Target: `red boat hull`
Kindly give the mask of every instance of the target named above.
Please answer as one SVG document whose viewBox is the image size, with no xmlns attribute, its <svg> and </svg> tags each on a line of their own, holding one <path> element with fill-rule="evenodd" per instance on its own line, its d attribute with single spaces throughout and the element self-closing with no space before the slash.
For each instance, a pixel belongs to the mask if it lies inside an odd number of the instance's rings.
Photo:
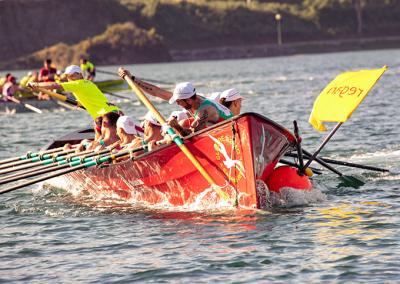
<svg viewBox="0 0 400 284">
<path fill-rule="evenodd" d="M 247 113 L 223 122 L 199 132 L 185 139 L 185 144 L 216 182 L 240 207 L 255 208 L 263 207 L 262 193 L 257 191 L 256 184 L 258 180 L 266 180 L 272 172 L 282 155 L 287 151 L 293 149 L 295 138 L 289 131 L 275 123 L 257 114 Z M 102 168 L 91 168 L 74 172 L 64 176 L 68 181 L 81 189 L 94 193 L 110 193 L 115 194 L 124 199 L 152 204 L 165 204 L 173 206 L 181 206 L 193 203 L 207 195 L 212 195 L 213 200 L 219 199 L 206 181 L 176 145 L 172 144 L 138 157 L 133 160 L 128 160 Z"/>
</svg>

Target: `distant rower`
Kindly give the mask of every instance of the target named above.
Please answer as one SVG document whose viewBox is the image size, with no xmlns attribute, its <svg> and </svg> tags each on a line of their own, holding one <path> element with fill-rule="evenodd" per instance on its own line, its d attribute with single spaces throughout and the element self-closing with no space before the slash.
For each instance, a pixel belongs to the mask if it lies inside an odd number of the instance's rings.
<svg viewBox="0 0 400 284">
<path fill-rule="evenodd" d="M 55 82 L 43 82 L 37 83 L 35 82 L 29 83 L 29 86 L 34 89 L 38 87 L 53 90 L 53 89 L 62 90 L 70 92 L 75 96 L 77 100 L 87 111 L 91 115 L 93 119 L 97 118 L 97 117 L 109 112 L 118 112 L 119 108 L 113 104 L 109 103 L 106 97 L 94 83 L 90 81 L 83 78 L 82 71 L 79 66 L 71 65 L 66 68 L 64 74 L 66 75 L 68 82 L 57 83 Z"/>
<path fill-rule="evenodd" d="M 80 67 L 83 73 L 85 79 L 92 81 L 94 80 L 96 73 L 95 67 L 93 63 L 89 62 L 87 59 L 83 58 L 81 58 L 80 63 Z"/>
</svg>

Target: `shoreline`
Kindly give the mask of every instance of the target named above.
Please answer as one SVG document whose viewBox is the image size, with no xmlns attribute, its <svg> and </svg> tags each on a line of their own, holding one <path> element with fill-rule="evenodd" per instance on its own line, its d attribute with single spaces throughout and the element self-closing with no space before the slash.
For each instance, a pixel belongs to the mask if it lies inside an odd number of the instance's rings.
<svg viewBox="0 0 400 284">
<path fill-rule="evenodd" d="M 282 45 L 274 44 L 256 44 L 240 46 L 225 46 L 208 48 L 194 49 L 179 49 L 171 50 L 172 62 L 208 60 L 238 59 L 264 57 L 274 57 L 290 55 L 303 54 L 328 53 L 351 51 L 390 49 L 400 48 L 400 36 L 389 36 L 385 37 L 362 38 L 318 41 L 308 41 L 284 43 Z"/>
<path fill-rule="evenodd" d="M 400 48 L 400 36 L 387 36 L 383 37 L 358 38 L 350 39 L 339 39 L 329 40 L 307 41 L 283 43 L 282 45 L 268 43 L 264 44 L 237 45 L 235 46 L 221 46 L 205 48 L 191 49 L 172 49 L 170 52 L 172 59 L 171 61 L 158 61 L 145 63 L 141 62 L 110 62 L 107 64 L 96 64 L 96 66 L 101 67 L 117 65 L 142 64 L 148 64 L 171 63 L 193 61 L 214 60 L 237 59 L 253 58 L 274 57 L 305 54 L 330 53 L 351 51 L 379 50 Z M 23 70 L 36 69 L 32 67 L 18 68 L 0 69 L 0 73 L 13 72 Z"/>
</svg>

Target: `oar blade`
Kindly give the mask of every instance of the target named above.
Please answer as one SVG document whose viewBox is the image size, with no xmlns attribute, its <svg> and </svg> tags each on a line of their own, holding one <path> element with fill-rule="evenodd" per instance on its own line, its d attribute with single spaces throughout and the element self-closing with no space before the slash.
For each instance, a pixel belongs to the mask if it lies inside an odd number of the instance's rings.
<svg viewBox="0 0 400 284">
<path fill-rule="evenodd" d="M 362 180 L 356 177 L 348 175 L 342 175 L 340 178 L 341 182 L 339 185 L 339 187 L 352 187 L 357 189 L 366 184 L 365 183 L 363 180 Z"/>
<path fill-rule="evenodd" d="M 38 108 L 33 106 L 29 104 L 26 104 L 25 102 L 24 106 L 29 109 L 33 111 L 34 112 L 41 114 L 44 112 Z"/>
</svg>

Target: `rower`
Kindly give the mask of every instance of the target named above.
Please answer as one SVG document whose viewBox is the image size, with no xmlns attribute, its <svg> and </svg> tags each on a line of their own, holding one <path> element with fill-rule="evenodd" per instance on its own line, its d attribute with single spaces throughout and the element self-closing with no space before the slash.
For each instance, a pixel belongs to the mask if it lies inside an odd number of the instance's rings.
<svg viewBox="0 0 400 284">
<path fill-rule="evenodd" d="M 142 139 L 136 129 L 137 126 L 134 120 L 129 116 L 122 116 L 118 118 L 116 126 L 117 126 L 117 135 L 120 140 L 114 143 L 110 148 L 118 150 L 125 149 L 136 149 L 142 145 Z"/>
<path fill-rule="evenodd" d="M 28 85 L 33 89 L 38 88 L 54 89 L 71 92 L 75 96 L 77 100 L 87 111 L 91 115 L 93 119 L 97 118 L 97 117 L 109 112 L 118 112 L 120 108 L 108 102 L 108 99 L 92 81 L 86 80 L 83 77 L 82 71 L 79 66 L 71 65 L 66 68 L 64 73 L 69 81 L 60 83 L 52 82 L 38 82 L 40 83 L 33 82 Z"/>
<path fill-rule="evenodd" d="M 57 72 L 57 69 L 53 67 L 52 66 L 52 61 L 51 59 L 47 59 L 43 62 L 43 66 L 39 71 L 38 81 L 41 82 L 54 82 L 55 80 L 55 76 Z M 50 98 L 47 94 L 39 93 L 38 98 L 40 100 L 49 100 Z"/>
<path fill-rule="evenodd" d="M 95 67 L 93 63 L 89 62 L 87 59 L 83 58 L 81 58 L 80 61 L 80 68 L 82 69 L 84 76 L 85 79 L 92 81 L 94 80 L 96 73 Z"/>
<path fill-rule="evenodd" d="M 161 125 L 150 111 L 148 111 L 144 118 L 143 124 L 142 124 L 144 132 L 143 141 L 142 145 L 148 145 L 148 151 L 151 151 L 157 148 L 156 142 L 162 140 L 163 140 Z"/>
<path fill-rule="evenodd" d="M 221 94 L 221 92 L 214 92 L 210 93 L 207 97 L 207 99 L 220 103 L 219 102 Z"/>
<path fill-rule="evenodd" d="M 223 91 L 220 95 L 219 103 L 230 109 L 231 113 L 236 116 L 240 114 L 242 104 L 242 100 L 244 99 L 236 89 L 235 90 L 234 88 Z"/>
<path fill-rule="evenodd" d="M 123 68 L 119 68 L 119 76 L 123 78 L 126 76 L 130 76 L 135 83 L 145 92 L 165 100 L 168 100 L 170 104 L 176 103 L 190 113 L 194 117 L 194 121 L 191 123 L 190 128 L 185 128 L 180 125 L 176 119 L 172 119 L 168 123 L 171 127 L 175 128 L 181 135 L 185 136 L 213 124 L 223 121 L 232 117 L 230 110 L 223 106 L 215 102 L 196 94 L 196 90 L 192 84 L 188 82 L 185 82 L 177 84 L 173 92 L 167 91 L 146 82 L 138 79 L 131 75 L 129 71 Z"/>
<path fill-rule="evenodd" d="M 37 71 L 31 71 L 19 81 L 21 82 L 19 83 L 20 87 L 25 87 L 27 86 L 29 82 L 34 82 L 38 81 L 38 75 Z"/>
<path fill-rule="evenodd" d="M 94 141 L 88 148 L 88 150 L 100 151 L 100 150 L 104 149 L 109 146 L 113 145 L 115 142 L 119 141 L 119 138 L 117 134 L 117 122 L 120 116 L 120 114 L 116 112 L 108 112 L 102 116 L 101 137 L 98 141 Z"/>
<path fill-rule="evenodd" d="M 50 59 L 46 59 L 43 63 L 43 67 L 40 69 L 39 74 L 39 78 L 38 78 L 40 82 L 54 82 L 54 76 L 56 75 L 57 71 L 57 69 L 53 67 L 52 66 L 52 60 Z"/>
<path fill-rule="evenodd" d="M 23 89 L 24 88 L 20 88 L 18 84 L 16 82 L 16 78 L 13 76 L 9 76 L 7 79 L 6 83 L 3 85 L 2 92 L 3 100 L 6 101 L 12 101 L 13 99 L 14 94 L 18 91 L 22 91 Z"/>
<path fill-rule="evenodd" d="M 7 73 L 5 76 L 5 77 L 0 78 L 0 91 L 1 91 L 4 85 L 7 81 L 8 77 L 12 76 L 11 75 L 11 73 Z"/>
<path fill-rule="evenodd" d="M 85 139 L 81 141 L 79 145 L 76 147 L 76 151 L 74 152 L 82 152 L 90 148 L 93 144 L 99 145 L 99 143 L 102 138 L 103 137 L 101 132 L 102 122 L 103 117 L 99 115 L 94 121 L 94 131 L 95 135 L 94 140 Z M 68 143 L 66 145 L 65 143 L 63 150 L 67 150 L 72 149 L 72 145 Z"/>
</svg>

